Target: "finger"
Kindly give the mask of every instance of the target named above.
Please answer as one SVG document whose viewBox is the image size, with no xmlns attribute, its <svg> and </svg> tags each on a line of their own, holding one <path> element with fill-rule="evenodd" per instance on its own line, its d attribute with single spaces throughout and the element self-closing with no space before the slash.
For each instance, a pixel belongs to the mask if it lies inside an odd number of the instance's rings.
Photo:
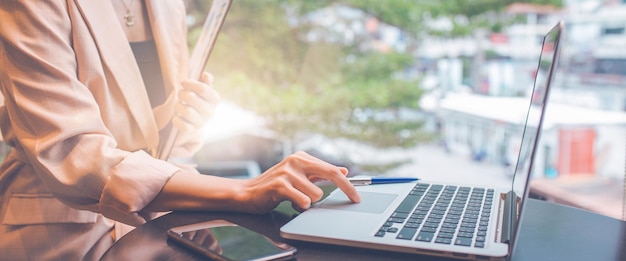
<svg viewBox="0 0 626 261">
<path fill-rule="evenodd" d="M 340 189 L 345 193 L 352 202 L 360 202 L 361 198 L 356 189 L 350 182 L 346 177 L 347 173 L 347 168 L 342 169 L 335 166 L 310 155 L 304 152 L 296 152 L 294 155 L 304 161 L 308 161 L 308 163 L 299 163 L 304 166 L 305 166 L 304 171 L 308 176 L 311 175 L 317 178 L 327 179 L 333 182 Z"/>
<path fill-rule="evenodd" d="M 174 106 L 176 107 L 175 108 L 176 116 L 182 119 L 195 126 L 199 126 L 203 125 L 206 121 L 202 115 L 200 115 L 198 111 L 191 107 L 179 103 Z"/>
<path fill-rule="evenodd" d="M 172 120 L 173 124 L 178 128 L 181 130 L 189 130 L 198 129 L 202 127 L 203 125 L 198 122 L 193 122 L 186 117 L 178 114 Z"/>
<path fill-rule="evenodd" d="M 281 193 L 283 197 L 287 200 L 292 202 L 292 205 L 294 205 L 298 208 L 302 210 L 306 210 L 306 209 L 310 208 L 311 204 L 312 203 L 310 198 L 299 190 L 291 186 L 285 186 Z"/>
<path fill-rule="evenodd" d="M 196 126 L 181 118 L 177 116 L 172 119 L 172 123 L 178 130 L 183 131 L 191 131 L 195 129 L 199 129 Z"/>
<path fill-rule="evenodd" d="M 323 190 L 310 181 L 304 177 L 302 176 L 296 175 L 291 182 L 295 188 L 308 197 L 309 197 L 311 203 L 319 201 L 323 196 Z"/>
<path fill-rule="evenodd" d="M 188 80 L 184 80 L 181 84 L 183 88 L 181 89 L 184 90 L 189 91 L 194 93 L 204 100 L 208 102 L 217 102 L 220 100 L 220 96 L 218 92 L 212 88 L 212 84 L 204 83 L 206 82 Z"/>
<path fill-rule="evenodd" d="M 201 76 L 201 81 L 207 84 L 208 85 L 212 85 L 214 81 L 214 77 L 211 73 L 205 72 L 203 72 Z"/>
<path fill-rule="evenodd" d="M 352 184 L 342 172 L 337 169 L 337 171 L 336 175 L 332 175 L 330 179 L 334 184 L 346 194 L 351 201 L 357 203 L 361 201 L 361 198 L 353 184 Z"/>
<path fill-rule="evenodd" d="M 339 171 L 345 176 L 349 173 L 348 169 L 344 167 L 338 167 Z M 313 176 L 309 179 L 313 182 L 318 182 L 326 179 L 321 178 L 316 176 Z"/>
<path fill-rule="evenodd" d="M 194 93 L 186 90 L 179 91 L 179 104 L 185 105 L 191 109 L 196 111 L 205 120 L 209 118 L 213 113 L 217 105 L 217 103 L 210 102 L 200 98 Z"/>
<path fill-rule="evenodd" d="M 319 178 L 324 179 L 328 179 L 329 173 L 333 172 L 336 167 L 326 162 L 307 153 L 302 151 L 299 151 L 290 156 L 290 161 L 294 161 L 296 167 L 303 170 L 307 175 L 311 179 Z"/>
<path fill-rule="evenodd" d="M 304 212 L 306 209 L 301 208 L 292 202 L 291 204 L 292 208 L 299 212 Z"/>
<path fill-rule="evenodd" d="M 326 179 L 319 177 L 315 175 L 313 175 L 309 177 L 309 180 L 312 182 L 317 182 L 321 181 L 326 180 Z M 348 169 L 344 167 L 337 167 L 341 173 L 345 176 L 349 173 Z"/>
</svg>

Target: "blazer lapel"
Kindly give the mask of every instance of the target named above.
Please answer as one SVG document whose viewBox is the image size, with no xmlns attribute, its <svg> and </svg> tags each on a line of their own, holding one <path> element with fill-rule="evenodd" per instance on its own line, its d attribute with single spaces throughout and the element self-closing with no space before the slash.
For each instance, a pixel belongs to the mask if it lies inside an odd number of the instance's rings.
<svg viewBox="0 0 626 261">
<path fill-rule="evenodd" d="M 119 26 L 115 25 L 111 26 L 111 21 L 117 21 L 116 15 L 110 1 L 75 0 L 78 7 L 80 9 L 84 19 L 91 31 L 94 40 L 101 54 L 101 58 L 106 68 L 110 71 L 126 102 L 128 107 L 145 139 L 149 149 L 153 149 L 157 147 L 159 142 L 158 131 L 146 90 L 138 67 L 134 59 L 134 55 L 123 31 Z"/>
</svg>

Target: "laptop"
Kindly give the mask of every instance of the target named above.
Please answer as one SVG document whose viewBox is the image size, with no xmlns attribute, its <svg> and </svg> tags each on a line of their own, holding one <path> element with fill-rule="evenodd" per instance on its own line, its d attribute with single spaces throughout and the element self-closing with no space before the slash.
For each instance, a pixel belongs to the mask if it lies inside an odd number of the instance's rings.
<svg viewBox="0 0 626 261">
<path fill-rule="evenodd" d="M 559 22 L 544 37 L 538 68 L 528 110 L 515 171 L 511 187 L 501 188 L 479 187 L 448 183 L 443 184 L 422 181 L 409 183 L 362 186 L 356 187 L 363 200 L 359 203 L 351 203 L 345 194 L 337 189 L 328 196 L 281 227 L 280 232 L 282 237 L 289 239 L 392 251 L 470 259 L 493 260 L 503 260 L 511 253 L 516 241 L 519 219 L 528 195 L 528 186 L 543 119 L 547 99 L 558 54 L 563 22 Z"/>
</svg>

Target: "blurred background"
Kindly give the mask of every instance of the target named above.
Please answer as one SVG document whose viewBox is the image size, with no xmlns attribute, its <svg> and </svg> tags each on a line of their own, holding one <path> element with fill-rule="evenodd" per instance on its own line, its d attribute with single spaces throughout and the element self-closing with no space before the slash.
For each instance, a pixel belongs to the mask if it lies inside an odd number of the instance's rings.
<svg viewBox="0 0 626 261">
<path fill-rule="evenodd" d="M 531 196 L 563 203 L 623 219 L 624 178 L 626 161 L 626 0 L 535 0 L 531 1 L 471 0 L 461 1 L 379 0 L 235 0 L 226 19 L 207 68 L 216 77 L 215 86 L 224 98 L 215 117 L 205 130 L 206 145 L 194 159 L 202 172 L 217 175 L 251 177 L 259 174 L 294 151 L 302 150 L 335 164 L 348 167 L 353 175 L 417 176 L 423 179 L 510 187 L 523 127 L 544 34 L 560 20 L 565 20 L 566 30 L 531 183 Z M 211 0 L 188 0 L 189 43 L 192 48 L 211 5 Z"/>
</svg>

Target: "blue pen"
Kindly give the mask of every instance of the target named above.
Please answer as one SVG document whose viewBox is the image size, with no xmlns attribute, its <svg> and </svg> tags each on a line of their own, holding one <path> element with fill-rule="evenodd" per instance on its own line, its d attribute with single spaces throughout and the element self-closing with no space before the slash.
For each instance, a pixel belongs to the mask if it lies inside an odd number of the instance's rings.
<svg viewBox="0 0 626 261">
<path fill-rule="evenodd" d="M 374 177 L 364 176 L 361 176 L 357 177 L 351 177 L 347 179 L 354 185 L 368 185 L 383 184 L 398 183 L 402 183 L 411 182 L 419 180 L 419 178 L 407 177 Z"/>
</svg>

